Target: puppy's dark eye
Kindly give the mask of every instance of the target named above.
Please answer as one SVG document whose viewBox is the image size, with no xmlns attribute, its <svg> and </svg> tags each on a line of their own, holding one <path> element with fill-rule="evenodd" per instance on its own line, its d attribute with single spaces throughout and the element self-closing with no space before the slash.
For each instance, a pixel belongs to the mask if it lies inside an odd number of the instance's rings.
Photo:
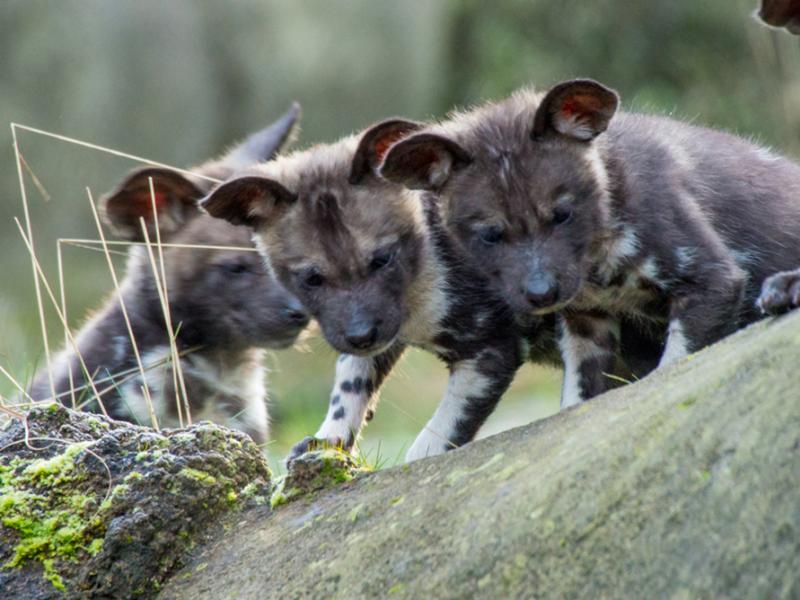
<svg viewBox="0 0 800 600">
<path fill-rule="evenodd" d="M 306 272 L 303 276 L 303 285 L 309 288 L 314 288 L 319 287 L 323 284 L 325 280 L 323 276 L 317 271 L 312 269 Z"/>
<path fill-rule="evenodd" d="M 480 239 L 484 244 L 493 245 L 500 243 L 503 238 L 503 232 L 501 228 L 497 227 L 483 227 L 477 232 Z"/>
<path fill-rule="evenodd" d="M 384 268 L 391 264 L 393 262 L 396 255 L 396 250 L 392 249 L 393 250 L 383 250 L 376 253 L 373 257 L 369 264 L 370 271 L 374 272 Z"/>
<path fill-rule="evenodd" d="M 565 223 L 571 219 L 573 213 L 571 208 L 567 207 L 556 207 L 553 212 L 552 219 L 552 223 L 555 225 L 559 225 Z"/>
<path fill-rule="evenodd" d="M 233 262 L 229 262 L 221 263 L 220 267 L 225 273 L 233 275 L 238 275 L 251 272 L 252 270 L 250 265 L 243 262 L 235 261 Z"/>
</svg>

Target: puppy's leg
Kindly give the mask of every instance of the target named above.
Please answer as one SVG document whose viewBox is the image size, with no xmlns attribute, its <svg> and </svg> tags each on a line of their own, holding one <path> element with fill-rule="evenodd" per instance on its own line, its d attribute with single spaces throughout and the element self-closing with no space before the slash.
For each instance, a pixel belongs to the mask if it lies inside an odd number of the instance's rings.
<svg viewBox="0 0 800 600">
<path fill-rule="evenodd" d="M 737 329 L 741 315 L 746 278 L 743 272 L 731 261 L 708 264 L 704 277 L 696 282 L 683 285 L 676 293 L 670 304 L 670 318 L 666 345 L 658 367 L 670 364 L 702 348 L 719 340 Z"/>
<path fill-rule="evenodd" d="M 757 306 L 766 314 L 778 314 L 800 306 L 800 269 L 792 271 L 780 272 L 766 279 L 762 287 L 761 294 L 757 301 Z"/>
<path fill-rule="evenodd" d="M 411 461 L 430 456 L 437 455 L 465 444 L 473 439 L 510 384 L 520 364 L 520 349 L 517 340 L 508 340 L 508 344 L 502 347 L 494 347 L 482 350 L 473 357 L 449 364 L 451 373 L 445 395 L 433 416 L 419 434 L 406 455 L 406 460 Z"/>
<path fill-rule="evenodd" d="M 380 386 L 405 350 L 405 345 L 397 343 L 384 353 L 371 357 L 361 357 L 350 355 L 340 355 L 337 361 L 335 382 L 330 398 L 328 411 L 325 419 L 314 437 L 306 437 L 293 447 L 288 458 L 289 462 L 306 451 L 314 448 L 319 441 L 348 450 L 352 448 L 365 422 L 371 419 Z"/>
<path fill-rule="evenodd" d="M 613 381 L 608 376 L 614 370 L 619 342 L 619 323 L 606 315 L 581 313 L 563 316 L 560 325 L 559 345 L 564 365 L 564 379 L 562 387 L 561 404 L 562 409 L 577 405 L 613 387 Z"/>
</svg>

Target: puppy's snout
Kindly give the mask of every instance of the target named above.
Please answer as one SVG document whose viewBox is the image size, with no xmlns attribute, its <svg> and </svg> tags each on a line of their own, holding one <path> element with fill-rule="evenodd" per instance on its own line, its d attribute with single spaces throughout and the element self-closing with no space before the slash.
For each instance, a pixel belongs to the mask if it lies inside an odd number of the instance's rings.
<svg viewBox="0 0 800 600">
<path fill-rule="evenodd" d="M 308 313 L 299 301 L 294 298 L 290 298 L 286 305 L 281 311 L 283 318 L 292 324 L 302 328 L 309 323 L 310 317 Z"/>
<path fill-rule="evenodd" d="M 531 306 L 538 309 L 550 307 L 558 301 L 559 288 L 558 283 L 553 275 L 549 273 L 537 273 L 528 278 L 521 291 Z"/>
<path fill-rule="evenodd" d="M 369 348 L 374 344 L 377 338 L 378 331 L 376 322 L 358 321 L 349 325 L 345 333 L 345 338 L 348 344 L 354 348 L 360 350 Z"/>
</svg>

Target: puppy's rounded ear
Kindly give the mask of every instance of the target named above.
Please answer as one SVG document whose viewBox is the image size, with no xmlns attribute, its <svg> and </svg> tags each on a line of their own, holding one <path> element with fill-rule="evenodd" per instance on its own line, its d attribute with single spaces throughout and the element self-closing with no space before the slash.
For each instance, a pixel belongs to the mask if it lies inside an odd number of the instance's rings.
<svg viewBox="0 0 800 600">
<path fill-rule="evenodd" d="M 619 98 L 616 92 L 592 80 L 580 79 L 561 83 L 552 88 L 543 99 L 536 112 L 532 133 L 532 138 L 537 139 L 551 131 L 580 141 L 589 141 L 605 131 L 619 104 Z"/>
<path fill-rule="evenodd" d="M 191 219 L 200 214 L 195 202 L 204 195 L 196 184 L 183 174 L 164 168 L 146 167 L 135 171 L 129 175 L 113 190 L 102 197 L 99 202 L 101 217 L 120 237 L 132 241 L 143 241 L 144 237 L 139 218 L 144 219 L 151 240 L 155 234 L 155 220 L 153 210 L 153 201 L 155 201 L 159 228 L 162 236 L 173 234 L 187 224 Z M 152 179 L 152 194 L 150 183 Z"/>
<path fill-rule="evenodd" d="M 223 219 L 235 225 L 244 225 L 257 228 L 274 221 L 281 214 L 297 199 L 296 195 L 274 180 L 259 176 L 242 176 L 221 184 L 199 202 L 199 206 L 214 217 Z"/>
<path fill-rule="evenodd" d="M 401 184 L 410 189 L 417 189 L 433 191 L 440 189 L 450 177 L 451 173 L 470 164 L 472 159 L 468 152 L 453 140 L 437 134 L 419 133 L 402 140 L 390 148 L 380 169 L 380 175 L 389 181 Z"/>
<path fill-rule="evenodd" d="M 376 173 L 386 154 L 393 144 L 423 127 L 423 124 L 398 118 L 393 118 L 381 122 L 367 129 L 362 135 L 353 159 L 349 178 L 349 182 L 354 185 L 359 184 L 368 175 Z"/>
<path fill-rule="evenodd" d="M 287 146 L 293 142 L 301 115 L 301 109 L 299 103 L 293 103 L 287 111 L 278 119 L 267 127 L 250 135 L 244 140 L 230 149 L 218 159 L 208 161 L 194 170 L 198 172 L 218 180 L 225 180 L 237 173 L 249 168 L 258 163 L 273 159 Z"/>
</svg>

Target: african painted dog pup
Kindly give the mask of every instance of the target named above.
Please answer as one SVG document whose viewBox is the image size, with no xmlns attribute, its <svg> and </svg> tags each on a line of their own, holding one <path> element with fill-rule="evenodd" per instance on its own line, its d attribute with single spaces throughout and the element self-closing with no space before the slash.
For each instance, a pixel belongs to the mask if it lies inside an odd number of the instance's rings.
<svg viewBox="0 0 800 600">
<path fill-rule="evenodd" d="M 659 364 L 667 364 L 718 339 L 760 316 L 753 303 L 766 276 L 800 262 L 800 168 L 790 161 L 734 136 L 661 117 L 622 113 L 616 116 L 618 94 L 593 81 L 578 80 L 559 84 L 544 95 L 522 90 L 509 98 L 420 131 L 396 143 L 386 155 L 381 175 L 411 188 L 435 190 L 447 207 L 447 223 L 465 244 L 479 246 L 495 282 L 516 314 L 545 315 L 560 311 L 560 346 L 566 371 L 561 406 L 570 406 L 595 395 L 612 385 L 607 376 L 620 344 L 620 319 L 627 318 L 669 327 Z"/>
<path fill-rule="evenodd" d="M 264 348 L 283 348 L 291 345 L 310 319 L 300 304 L 264 267 L 252 241 L 252 230 L 209 217 L 195 205 L 211 186 L 209 181 L 166 169 L 149 167 L 135 171 L 100 201 L 104 221 L 126 240 L 143 242 L 139 219 L 144 217 L 152 244 L 156 240 L 150 186 L 152 178 L 162 243 L 216 246 L 204 249 L 164 247 L 166 286 L 179 353 L 187 353 L 180 359 L 192 420 L 209 419 L 249 433 L 259 444 L 267 439 L 268 425 L 263 359 Z M 143 384 L 117 295 L 113 295 L 77 335 L 77 345 L 108 412 L 114 418 L 150 424 L 150 414 L 141 389 Z M 141 246 L 131 246 L 121 292 L 145 371 L 145 379 L 160 426 L 175 427 L 178 423 L 173 373 L 166 361 L 171 356 L 168 332 L 147 250 Z M 290 137 L 300 111 L 296 105 L 273 125 L 254 135 L 222 157 L 195 170 L 202 175 L 223 179 L 236 169 L 274 156 Z M 70 371 L 73 386 L 85 389 L 87 382 L 75 352 L 67 348 L 53 364 L 56 393 L 62 402 L 71 402 Z M 41 372 L 32 384 L 31 395 L 37 400 L 52 396 L 46 372 Z M 92 398 L 85 390 L 78 398 Z M 100 408 L 93 400 L 90 409 Z"/>
<path fill-rule="evenodd" d="M 487 209 L 480 201 L 483 194 L 479 189 L 472 197 L 475 202 L 461 201 L 461 195 L 456 195 L 448 183 L 450 175 L 441 170 L 437 176 L 444 177 L 440 183 L 429 182 L 432 155 L 427 151 L 432 141 L 435 145 L 445 138 L 436 131 L 449 130 L 464 130 L 464 115 L 457 115 L 453 122 L 431 125 L 410 121 L 402 121 L 408 144 L 398 140 L 388 152 L 382 168 L 386 178 L 433 197 L 429 201 L 437 204 L 443 223 L 463 256 L 472 260 L 473 267 L 481 271 L 490 283 L 495 294 L 510 301 L 519 334 L 524 340 L 528 349 L 527 359 L 536 363 L 561 366 L 560 354 L 556 342 L 556 321 L 554 313 L 534 316 L 527 301 L 514 302 L 519 299 L 508 291 L 509 280 L 516 284 L 518 273 L 511 272 L 510 278 L 506 272 L 516 267 L 524 271 L 530 248 L 522 244 L 498 250 L 498 230 Z M 620 326 L 620 354 L 613 369 L 609 370 L 609 382 L 613 384 L 645 376 L 657 366 L 666 332 L 664 327 L 622 315 Z M 457 171 L 476 160 L 460 146 L 454 144 L 450 147 L 464 162 L 452 162 L 449 168 Z M 481 167 L 475 166 L 473 172 L 485 169 L 489 177 L 497 171 L 497 161 L 489 159 Z M 474 144 L 480 146 L 484 142 L 475 134 Z M 490 190 L 501 183 L 489 181 Z M 399 118 L 388 122 L 397 124 Z M 481 184 L 477 176 L 474 183 Z M 493 134 L 486 130 L 487 137 Z"/>
<path fill-rule="evenodd" d="M 283 157 L 236 176 L 213 191 L 201 204 L 212 215 L 255 228 L 257 242 L 278 279 L 297 296 L 319 323 L 328 342 L 342 354 L 337 362 L 336 379 L 327 415 L 316 437 L 349 450 L 375 407 L 379 387 L 408 344 L 421 347 L 439 356 L 447 365 L 451 374 L 443 401 L 407 453 L 407 460 L 438 454 L 471 441 L 508 386 L 522 360 L 523 348 L 505 303 L 491 293 L 486 278 L 466 262 L 441 223 L 436 204 L 376 176 L 375 169 L 391 142 L 404 133 L 403 122 L 388 122 L 330 145 L 319 146 Z M 290 460 L 315 443 L 308 437 L 293 448 Z"/>
</svg>

